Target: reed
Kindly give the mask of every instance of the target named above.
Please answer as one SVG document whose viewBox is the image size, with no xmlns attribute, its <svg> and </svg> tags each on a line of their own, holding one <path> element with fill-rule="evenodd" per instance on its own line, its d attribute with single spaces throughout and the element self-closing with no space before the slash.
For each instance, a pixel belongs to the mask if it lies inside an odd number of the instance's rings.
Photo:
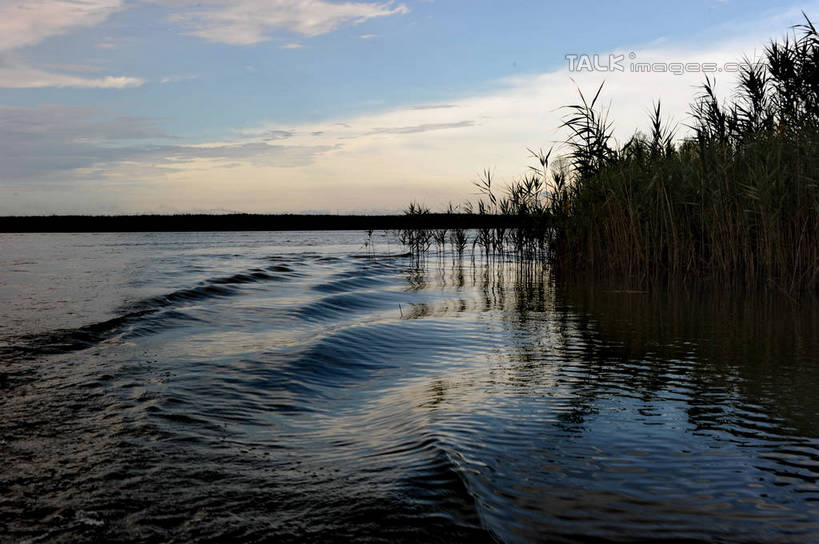
<svg viewBox="0 0 819 544">
<path fill-rule="evenodd" d="M 463 258 L 464 252 L 468 242 L 468 239 L 466 230 L 462 228 L 453 228 L 449 230 L 449 240 L 453 251 L 453 255 L 461 259 Z M 447 211 L 450 214 L 455 214 L 460 212 L 460 206 L 450 202 Z"/>
<path fill-rule="evenodd" d="M 416 228 L 399 229 L 398 236 L 399 240 L 404 246 L 408 248 L 415 259 L 420 260 L 430 248 L 435 237 L 435 233 L 432 229 Z M 404 212 L 407 216 L 421 216 L 430 214 L 430 209 L 422 204 L 415 202 L 411 202 Z"/>
<path fill-rule="evenodd" d="M 567 226 L 560 233 L 564 238 L 558 259 L 576 266 L 642 278 L 665 275 L 684 276 L 706 273 L 723 278 L 735 278 L 750 284 L 774 285 L 789 292 L 805 288 L 816 289 L 819 278 L 819 185 L 819 40 L 814 26 L 806 15 L 804 24 L 795 28 L 794 37 L 768 44 L 762 62 L 744 64 L 734 98 L 727 102 L 718 101 L 714 81 L 707 77 L 691 108 L 693 136 L 675 143 L 673 130 L 663 123 L 659 102 L 652 112 L 650 136 L 636 135 L 620 148 L 610 148 L 608 126 L 595 100 L 571 106 L 571 115 L 564 124 L 571 130 L 570 144 L 574 173 Z"/>
<path fill-rule="evenodd" d="M 485 255 L 511 253 L 527 257 L 549 258 L 557 268 L 623 276 L 633 283 L 657 278 L 702 277 L 736 280 L 750 285 L 770 285 L 789 293 L 819 288 L 819 38 L 808 15 L 784 40 L 769 42 L 759 63 L 744 63 L 732 100 L 719 101 L 714 80 L 707 77 L 690 108 L 689 137 L 677 138 L 678 129 L 664 121 L 659 100 L 652 107 L 648 134 L 637 133 L 621 146 L 614 142 L 607 108 L 602 106 L 603 84 L 589 100 L 580 90 L 578 103 L 567 107 L 562 128 L 568 132 L 564 156 L 552 162 L 551 151 L 531 152 L 535 162 L 523 177 L 500 189 L 488 170 L 476 182 L 480 197 L 476 205 L 464 205 L 463 210 L 520 217 L 519 229 L 479 228 L 471 245 Z M 467 246 L 458 233 L 458 248 Z"/>
</svg>

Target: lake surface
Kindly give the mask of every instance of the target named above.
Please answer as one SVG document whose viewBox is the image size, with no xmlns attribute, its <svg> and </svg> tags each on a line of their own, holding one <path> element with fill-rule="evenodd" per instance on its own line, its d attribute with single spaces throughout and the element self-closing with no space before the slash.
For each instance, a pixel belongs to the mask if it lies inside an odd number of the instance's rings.
<svg viewBox="0 0 819 544">
<path fill-rule="evenodd" d="M 359 232 L 274 233 L 0 234 L 0 541 L 211 541 L 628 542 L 632 541 L 819 542 L 819 311 L 815 302 L 703 289 L 638 291 L 581 282 L 555 281 L 542 265 L 431 255 L 415 264 L 382 234 L 367 248 Z"/>
</svg>

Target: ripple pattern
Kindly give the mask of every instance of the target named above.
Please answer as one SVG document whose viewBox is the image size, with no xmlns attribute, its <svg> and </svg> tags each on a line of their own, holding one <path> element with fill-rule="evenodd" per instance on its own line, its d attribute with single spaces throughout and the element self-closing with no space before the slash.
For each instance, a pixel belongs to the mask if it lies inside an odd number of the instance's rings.
<svg viewBox="0 0 819 544">
<path fill-rule="evenodd" d="M 287 251 L 272 251 L 264 238 L 241 239 L 242 262 L 231 238 L 221 238 L 143 266 L 122 286 L 123 296 L 109 304 L 106 319 L 26 334 L 24 325 L 0 334 L 0 542 L 343 541 L 394 542 L 819 542 L 819 384 L 818 305 L 709 292 L 640 291 L 553 280 L 547 267 L 530 263 L 455 261 L 450 254 L 418 264 L 407 255 L 362 255 L 354 244 L 323 253 L 288 240 Z M 150 255 L 172 241 L 132 233 L 123 246 Z M 152 274 L 164 289 L 143 296 Z M 37 266 L 36 256 L 16 255 L 16 260 Z"/>
</svg>

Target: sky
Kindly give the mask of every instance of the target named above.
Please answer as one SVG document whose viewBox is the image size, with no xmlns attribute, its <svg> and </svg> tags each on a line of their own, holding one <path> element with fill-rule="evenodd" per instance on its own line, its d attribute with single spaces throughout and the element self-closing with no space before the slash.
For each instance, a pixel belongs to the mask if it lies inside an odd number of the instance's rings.
<svg viewBox="0 0 819 544">
<path fill-rule="evenodd" d="M 416 200 L 436 210 L 474 197 L 472 183 L 485 168 L 500 182 L 514 180 L 531 164 L 528 148 L 561 151 L 563 106 L 575 102 L 579 90 L 591 96 L 603 83 L 602 101 L 621 141 L 647 126 L 651 103 L 659 99 L 670 122 L 685 136 L 688 108 L 708 70 L 723 97 L 730 97 L 736 69 L 725 63 L 758 58 L 767 42 L 783 37 L 806 14 L 819 14 L 819 1 L 697 0 L 678 2 L 435 0 L 399 1 L 259 0 L 0 0 L 0 215 L 226 212 L 390 213 Z"/>
</svg>

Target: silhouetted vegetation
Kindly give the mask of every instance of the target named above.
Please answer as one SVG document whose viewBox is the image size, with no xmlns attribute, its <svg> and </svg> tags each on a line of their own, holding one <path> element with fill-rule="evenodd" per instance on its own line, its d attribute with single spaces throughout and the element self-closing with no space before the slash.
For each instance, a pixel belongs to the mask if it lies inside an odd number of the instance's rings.
<svg viewBox="0 0 819 544">
<path fill-rule="evenodd" d="M 509 228 L 516 226 L 516 218 L 453 212 L 449 213 L 427 213 L 423 215 L 305 215 L 225 214 L 221 215 L 205 214 L 82 216 L 76 215 L 30 216 L 12 216 L 0 217 L 0 232 L 90 232 L 237 231 L 328 230 L 359 230 L 363 231 L 392 229 L 453 229 L 459 232 L 486 226 L 503 225 Z"/>
<path fill-rule="evenodd" d="M 181 231 L 216 230 L 396 230 L 400 240 L 417 258 L 434 249 L 442 255 L 448 243 L 455 255 L 462 256 L 467 249 L 488 259 L 506 256 L 551 261 L 556 270 L 575 272 L 584 270 L 641 283 L 651 279 L 708 276 L 779 288 L 788 292 L 819 287 L 819 37 L 809 17 L 786 38 L 766 45 L 761 61 L 742 63 L 736 91 L 730 100 L 720 101 L 713 80 L 707 77 L 691 106 L 688 136 L 678 137 L 679 130 L 663 119 L 660 101 L 653 105 L 648 134 L 638 132 L 621 146 L 614 140 L 607 109 L 601 106 L 602 84 L 590 100 L 580 91 L 578 103 L 568 106 L 562 127 L 569 134 L 557 160 L 551 151 L 530 151 L 535 162 L 522 177 L 500 188 L 487 169 L 476 183 L 479 200 L 450 206 L 445 213 L 434 213 L 422 204 L 412 203 L 402 215 L 167 215 L 0 217 L 0 232 Z"/>
<path fill-rule="evenodd" d="M 532 153 L 537 162 L 523 177 L 499 192 L 488 170 L 476 184 L 481 192 L 476 214 L 515 217 L 520 228 L 513 232 L 488 226 L 478 229 L 473 242 L 486 255 L 511 251 L 549 257 L 558 268 L 619 275 L 638 282 L 660 277 L 708 276 L 735 279 L 751 285 L 772 285 L 787 291 L 819 288 L 819 35 L 806 15 L 804 24 L 793 28 L 793 35 L 767 45 L 760 63 L 743 62 L 734 98 L 723 102 L 716 96 L 715 81 L 707 77 L 691 107 L 690 137 L 676 138 L 676 129 L 663 120 L 660 101 L 652 109 L 650 134 L 637 133 L 621 146 L 614 141 L 606 109 L 599 105 L 603 84 L 589 101 L 581 91 L 579 103 L 568 106 L 562 128 L 569 132 L 563 158 L 550 165 L 551 151 Z"/>
</svg>

